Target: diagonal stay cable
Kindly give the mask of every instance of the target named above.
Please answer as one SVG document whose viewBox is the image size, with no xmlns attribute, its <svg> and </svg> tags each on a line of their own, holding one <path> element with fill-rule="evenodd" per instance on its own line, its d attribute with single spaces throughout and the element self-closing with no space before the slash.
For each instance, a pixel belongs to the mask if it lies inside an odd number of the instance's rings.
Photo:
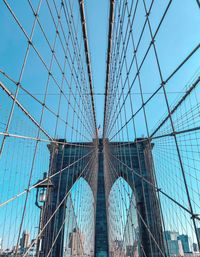
<svg viewBox="0 0 200 257">
<path fill-rule="evenodd" d="M 126 122 L 111 138 L 110 140 L 112 140 L 128 123 L 129 125 L 129 123 L 133 118 L 134 117 L 140 112 L 141 109 L 142 111 L 143 106 L 147 105 L 147 104 L 157 93 L 163 86 L 163 85 L 160 85 L 146 101 L 144 101 L 143 105 L 140 107 L 138 109 Z M 196 53 L 196 51 L 198 51 L 200 47 L 200 45 L 199 43 L 179 65 L 167 78 L 164 82 L 164 87 L 168 85 L 166 84 L 173 76 L 187 61 L 190 57 Z M 140 70 L 140 67 L 139 68 Z"/>
<path fill-rule="evenodd" d="M 57 239 L 58 239 L 58 237 L 60 234 L 66 222 L 68 217 L 66 216 L 61 226 L 60 227 L 60 228 L 55 238 L 49 251 L 49 252 L 46 257 L 49 257 L 53 248 L 55 244 Z M 96 157 L 92 159 L 91 158 L 91 163 L 92 161 L 91 165 L 96 161 Z M 92 172 L 89 172 L 89 168 L 86 173 L 90 173 Z M 72 209 L 74 210 L 74 206 Z M 77 224 L 77 219 L 76 222 Z"/>
<path fill-rule="evenodd" d="M 52 214 L 49 219 L 43 227 L 40 232 L 29 246 L 28 248 L 23 256 L 24 257 L 26 257 L 29 252 L 29 251 L 33 245 L 34 245 L 37 240 L 42 234 L 46 228 L 47 226 L 55 215 L 70 193 L 72 189 L 72 187 L 65 195 L 55 210 Z M 77 177 L 75 181 L 79 181 L 78 180 L 82 175 L 85 171 L 88 165 L 89 165 L 89 160 L 86 165 L 82 170 L 78 177 Z M 91 156 L 90 161 L 93 159 Z"/>
<path fill-rule="evenodd" d="M 180 207 L 186 211 L 192 216 L 193 216 L 192 212 L 178 202 L 163 191 L 161 190 L 163 189 L 159 188 L 146 179 L 145 177 L 140 174 L 134 169 L 130 167 L 125 163 L 112 154 L 110 152 L 110 154 L 114 159 L 115 157 L 115 160 L 119 162 L 125 167 L 131 171 L 137 176 L 139 177 L 145 182 L 151 186 L 152 186 L 152 188 L 158 192 L 159 192 L 165 196 L 169 199 L 171 200 Z M 197 218 L 195 219 L 200 220 L 200 217 L 197 216 L 199 215 L 195 215 L 194 218 Z"/>
<path fill-rule="evenodd" d="M 72 163 L 68 165 L 62 169 L 53 174 L 47 178 L 46 178 L 35 184 L 29 187 L 29 191 L 30 191 L 40 185 L 59 174 L 65 170 L 68 169 L 74 165 L 79 162 L 83 159 L 84 159 L 92 153 L 94 152 L 92 151 L 90 151 L 90 152 L 80 158 Z M 9 203 L 18 198 L 26 193 L 27 193 L 27 189 L 17 194 L 11 198 L 2 203 L 0 203 L 0 207 L 1 207 Z"/>
</svg>

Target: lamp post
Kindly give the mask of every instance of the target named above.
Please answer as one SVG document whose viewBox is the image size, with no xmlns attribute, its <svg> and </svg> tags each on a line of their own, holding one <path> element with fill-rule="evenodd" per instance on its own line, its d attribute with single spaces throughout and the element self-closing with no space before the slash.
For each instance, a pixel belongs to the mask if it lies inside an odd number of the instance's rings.
<svg viewBox="0 0 200 257">
<path fill-rule="evenodd" d="M 43 178 L 43 180 L 39 180 L 36 184 L 35 188 L 37 189 L 36 193 L 36 197 L 35 204 L 40 210 L 40 216 L 39 223 L 38 234 L 40 234 L 42 227 L 43 213 L 44 205 L 47 199 L 47 190 L 52 187 L 53 187 L 53 185 L 50 179 L 47 179 L 47 174 L 45 171 Z M 40 256 L 41 246 L 42 241 L 41 234 L 38 238 L 36 245 L 36 257 L 38 257 Z"/>
</svg>

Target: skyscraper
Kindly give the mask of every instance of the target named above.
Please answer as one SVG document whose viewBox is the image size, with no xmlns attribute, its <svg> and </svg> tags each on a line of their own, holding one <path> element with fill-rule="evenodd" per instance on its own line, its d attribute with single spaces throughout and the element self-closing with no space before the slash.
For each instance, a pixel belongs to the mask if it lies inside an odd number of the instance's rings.
<svg viewBox="0 0 200 257">
<path fill-rule="evenodd" d="M 200 241 L 200 228 L 197 228 L 197 235 Z"/>
<path fill-rule="evenodd" d="M 181 241 L 179 240 L 168 240 L 167 243 L 168 243 L 169 255 L 172 256 L 184 256 L 182 245 Z"/>
<path fill-rule="evenodd" d="M 198 250 L 198 245 L 195 243 L 192 244 L 193 250 L 193 252 L 197 252 Z"/>
<path fill-rule="evenodd" d="M 190 252 L 189 240 L 188 235 L 185 235 L 183 234 L 178 236 L 178 241 L 179 239 L 182 243 L 184 253 L 186 253 Z"/>
<path fill-rule="evenodd" d="M 167 243 L 166 248 L 168 249 L 170 257 L 171 256 L 183 256 L 184 254 L 182 243 L 178 238 L 179 237 L 179 233 L 175 231 L 164 231 L 165 238 L 166 240 L 166 245 Z"/>
<path fill-rule="evenodd" d="M 164 231 L 164 233 L 166 240 L 177 240 L 177 238 L 179 234 L 178 232 L 174 231 Z"/>
<path fill-rule="evenodd" d="M 80 231 L 75 228 L 74 228 L 72 232 L 69 235 L 69 247 L 71 250 L 70 257 L 81 256 L 85 255 L 84 254 L 84 248 L 83 243 L 84 245 L 84 240 L 83 236 L 80 232 Z"/>
<path fill-rule="evenodd" d="M 29 246 L 30 234 L 28 231 L 23 231 L 22 237 L 20 241 L 20 247 L 23 249 L 25 249 Z"/>
</svg>

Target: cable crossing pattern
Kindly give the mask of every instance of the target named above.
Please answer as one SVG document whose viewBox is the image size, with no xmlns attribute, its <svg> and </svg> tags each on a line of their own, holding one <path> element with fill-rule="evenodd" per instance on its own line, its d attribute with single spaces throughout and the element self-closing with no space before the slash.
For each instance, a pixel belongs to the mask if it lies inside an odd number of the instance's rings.
<svg viewBox="0 0 200 257">
<path fill-rule="evenodd" d="M 28 256 L 43 257 L 190 257 L 200 256 L 200 111 L 200 67 L 199 12 L 200 4 L 198 0 L 171 1 L 143 0 L 109 0 L 109 17 L 104 25 L 108 27 L 105 67 L 105 87 L 97 88 L 93 82 L 94 68 L 92 56 L 94 46 L 90 46 L 90 26 L 87 19 L 90 4 L 85 5 L 84 0 L 25 0 L 21 2 L 4 0 L 0 4 L 0 29 L 2 33 L 0 52 L 0 219 L 0 256 L 24 257 Z M 104 96 L 104 110 L 95 105 L 95 98 Z M 97 125 L 100 118 L 103 124 L 102 135 Z"/>
</svg>

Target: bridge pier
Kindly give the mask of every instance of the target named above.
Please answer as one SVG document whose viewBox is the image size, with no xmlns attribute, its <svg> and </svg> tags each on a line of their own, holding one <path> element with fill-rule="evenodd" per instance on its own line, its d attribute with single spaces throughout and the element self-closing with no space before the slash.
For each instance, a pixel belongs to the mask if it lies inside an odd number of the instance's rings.
<svg viewBox="0 0 200 257">
<path fill-rule="evenodd" d="M 95 257 L 107 257 L 108 255 L 109 250 L 108 243 L 108 233 L 106 209 L 106 202 L 105 187 L 104 172 L 103 143 L 102 139 L 99 139 L 99 143 L 98 164 L 98 174 L 97 187 L 96 208 L 96 215 L 95 236 Z"/>
</svg>

